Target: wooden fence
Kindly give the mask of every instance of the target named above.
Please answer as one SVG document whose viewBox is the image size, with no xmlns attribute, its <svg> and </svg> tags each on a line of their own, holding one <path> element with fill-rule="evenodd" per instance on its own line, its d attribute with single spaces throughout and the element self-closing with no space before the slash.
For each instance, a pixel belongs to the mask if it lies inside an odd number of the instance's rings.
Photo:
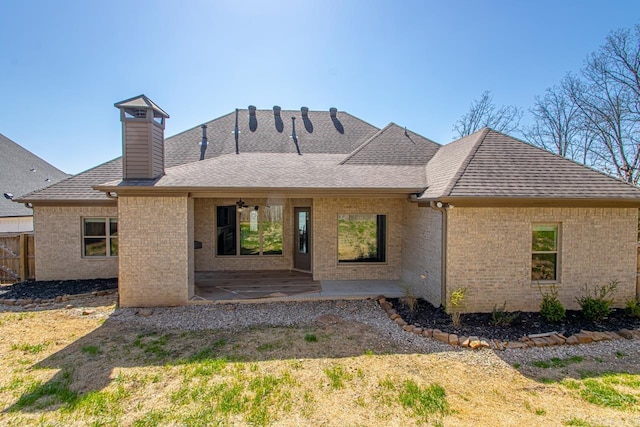
<svg viewBox="0 0 640 427">
<path fill-rule="evenodd" d="M 35 261 L 34 238 L 33 233 L 2 233 L 0 236 L 0 283 L 12 283 L 35 278 Z"/>
</svg>

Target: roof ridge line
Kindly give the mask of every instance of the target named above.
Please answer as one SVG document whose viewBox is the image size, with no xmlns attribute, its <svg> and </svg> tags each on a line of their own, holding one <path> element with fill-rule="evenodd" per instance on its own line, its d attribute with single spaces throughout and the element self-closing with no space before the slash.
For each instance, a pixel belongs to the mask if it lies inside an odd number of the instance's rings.
<svg viewBox="0 0 640 427">
<path fill-rule="evenodd" d="M 476 141 L 457 171 L 454 175 L 451 180 L 447 185 L 442 193 L 443 196 L 449 196 L 451 192 L 455 186 L 466 170 L 471 161 L 484 141 L 487 135 L 491 129 L 486 127 L 480 131 L 481 133 Z"/>
<path fill-rule="evenodd" d="M 359 152 L 372 142 L 376 138 L 383 134 L 387 130 L 395 124 L 391 122 L 384 127 L 385 128 L 380 129 L 373 135 L 365 141 L 353 151 L 347 155 L 347 157 L 338 164 L 343 165 L 352 158 Z"/>
</svg>

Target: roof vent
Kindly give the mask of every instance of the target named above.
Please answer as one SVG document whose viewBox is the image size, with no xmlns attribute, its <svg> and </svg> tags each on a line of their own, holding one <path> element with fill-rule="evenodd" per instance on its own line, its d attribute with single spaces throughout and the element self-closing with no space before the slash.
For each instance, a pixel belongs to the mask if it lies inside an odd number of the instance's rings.
<svg viewBox="0 0 640 427">
<path fill-rule="evenodd" d="M 337 108 L 333 107 L 332 106 L 329 110 L 331 119 L 332 118 L 336 118 L 337 112 Z"/>
<path fill-rule="evenodd" d="M 252 105 L 248 105 L 249 115 L 249 128 L 251 132 L 255 132 L 256 131 L 258 126 L 256 114 L 256 107 Z"/>
<path fill-rule="evenodd" d="M 236 154 L 239 154 L 239 134 L 238 117 L 238 113 L 239 111 L 236 107 L 235 112 L 235 121 L 234 134 L 235 144 Z"/>
<path fill-rule="evenodd" d="M 201 145 L 200 150 L 201 151 L 199 160 L 204 160 L 205 154 L 208 144 L 208 140 L 206 131 L 207 127 L 206 123 L 201 125 L 202 131 L 202 140 L 200 144 Z"/>
<path fill-rule="evenodd" d="M 310 108 L 302 106 L 304 107 L 301 107 L 301 113 L 303 118 L 308 118 L 308 115 L 309 109 Z"/>
<path fill-rule="evenodd" d="M 281 107 L 276 105 L 277 106 L 273 106 L 274 117 L 275 125 L 277 132 L 282 133 L 284 129 L 284 125 L 283 121 L 281 117 Z"/>
<path fill-rule="evenodd" d="M 301 155 L 300 148 L 299 150 L 298 140 L 295 128 L 295 117 L 291 117 L 292 123 L 292 133 L 291 138 L 292 138 L 295 145 L 296 149 L 298 155 Z"/>
</svg>

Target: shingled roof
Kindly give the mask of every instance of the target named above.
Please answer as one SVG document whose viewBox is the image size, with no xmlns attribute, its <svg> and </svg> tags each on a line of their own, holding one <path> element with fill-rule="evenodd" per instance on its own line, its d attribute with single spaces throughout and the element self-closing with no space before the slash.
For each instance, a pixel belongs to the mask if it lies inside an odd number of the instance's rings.
<svg viewBox="0 0 640 427">
<path fill-rule="evenodd" d="M 508 198 L 531 199 L 633 199 L 640 201 L 640 189 L 634 186 L 499 132 L 487 128 L 444 146 L 434 157 L 427 167 L 427 189 L 419 199 L 424 200 L 432 200 L 444 198 Z"/>
<path fill-rule="evenodd" d="M 229 154 L 206 160 L 187 164 L 169 169 L 164 176 L 156 180 L 116 181 L 97 187 L 106 191 L 116 191 L 123 186 L 128 187 L 146 187 L 195 190 L 200 189 L 236 189 L 299 190 L 304 189 L 329 190 L 340 189 L 369 190 L 373 189 L 414 193 L 422 191 L 426 182 L 424 166 L 390 165 L 343 165 L 339 163 L 345 156 L 341 154 L 307 154 L 302 156 L 291 153 L 246 153 L 241 155 Z"/>
<path fill-rule="evenodd" d="M 255 116 L 251 116 L 248 109 L 238 109 L 239 149 L 241 155 L 247 153 L 297 153 L 292 138 L 292 117 L 296 118 L 296 133 L 300 149 L 303 154 L 342 154 L 342 158 L 351 153 L 378 132 L 378 128 L 346 112 L 338 112 L 333 118 L 328 111 L 308 111 L 305 118 L 300 110 L 276 110 L 255 110 Z M 94 190 L 93 186 L 122 179 L 122 158 L 118 158 L 81 173 L 60 184 L 52 186 L 43 191 L 34 192 L 23 197 L 23 201 L 44 202 L 78 200 L 107 201 L 104 193 Z M 165 168 L 170 168 L 198 161 L 200 157 L 201 127 L 197 126 L 188 130 L 165 139 Z M 207 127 L 208 145 L 205 155 L 205 160 L 235 152 L 234 130 L 236 113 L 233 112 L 205 123 Z"/>
<path fill-rule="evenodd" d="M 381 130 L 345 112 L 282 110 L 275 107 L 271 110 L 242 109 L 207 122 L 208 146 L 203 160 L 199 162 L 202 131 L 199 125 L 165 140 L 165 176 L 153 181 L 122 181 L 122 165 L 120 157 L 45 189 L 22 197 L 24 201 L 47 202 L 76 200 L 89 203 L 108 201 L 103 191 L 122 190 L 127 187 L 143 188 L 224 189 L 359 189 L 366 190 L 376 189 L 419 194 L 418 201 L 449 199 L 544 199 L 623 200 L 640 203 L 640 189 L 511 137 L 487 128 L 443 146 L 392 123 Z M 295 120 L 297 143 L 302 155 L 298 155 L 292 136 L 293 116 Z M 238 121 L 238 156 L 234 134 L 236 116 Z"/>
<path fill-rule="evenodd" d="M 22 195 L 40 189 L 69 177 L 68 175 L 6 137 L 0 133 L 0 217 L 32 216 L 33 212 L 22 204 L 14 202 L 4 197 L 4 193 L 13 194 L 16 199 Z"/>
</svg>

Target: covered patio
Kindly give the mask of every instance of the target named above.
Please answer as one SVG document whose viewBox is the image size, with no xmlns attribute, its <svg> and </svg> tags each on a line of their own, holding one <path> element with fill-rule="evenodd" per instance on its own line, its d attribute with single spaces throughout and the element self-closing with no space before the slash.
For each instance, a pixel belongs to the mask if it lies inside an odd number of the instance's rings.
<svg viewBox="0 0 640 427">
<path fill-rule="evenodd" d="M 399 280 L 328 280 L 314 281 L 311 274 L 292 270 L 274 270 L 272 271 L 208 271 L 195 273 L 195 295 L 190 302 L 226 303 L 322 300 L 353 299 L 360 299 L 373 298 L 379 295 L 384 295 L 388 297 L 400 297 L 406 294 L 407 285 Z"/>
</svg>

